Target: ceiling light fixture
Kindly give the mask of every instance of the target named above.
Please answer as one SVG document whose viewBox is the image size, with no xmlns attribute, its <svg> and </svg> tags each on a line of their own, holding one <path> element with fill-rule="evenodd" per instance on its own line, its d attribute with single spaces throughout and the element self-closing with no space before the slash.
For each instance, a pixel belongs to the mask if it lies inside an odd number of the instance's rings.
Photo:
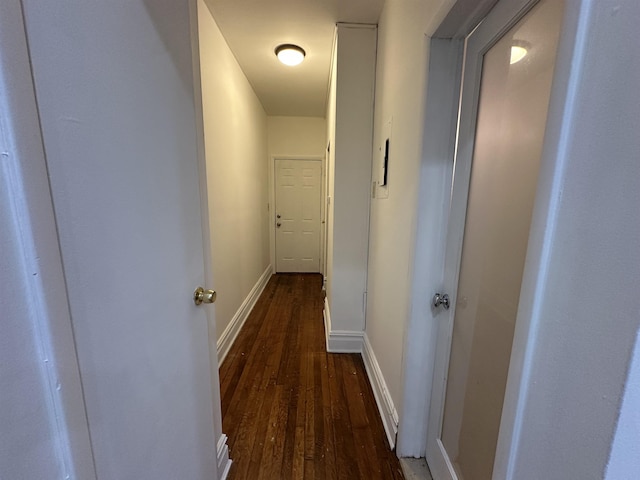
<svg viewBox="0 0 640 480">
<path fill-rule="evenodd" d="M 510 64 L 512 65 L 521 61 L 527 54 L 530 46 L 528 43 L 521 41 L 515 41 L 511 47 L 510 58 Z"/>
<path fill-rule="evenodd" d="M 304 50 L 300 47 L 296 45 L 290 44 L 284 44 L 279 46 L 275 49 L 275 53 L 281 63 L 290 66 L 294 66 L 300 64 L 304 59 L 306 54 Z"/>
</svg>

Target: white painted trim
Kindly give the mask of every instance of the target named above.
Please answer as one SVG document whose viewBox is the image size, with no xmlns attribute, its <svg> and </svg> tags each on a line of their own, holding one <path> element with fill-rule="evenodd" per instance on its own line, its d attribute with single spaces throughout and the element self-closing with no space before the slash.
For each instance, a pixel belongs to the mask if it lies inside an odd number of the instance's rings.
<svg viewBox="0 0 640 480">
<path fill-rule="evenodd" d="M 226 479 L 230 470 L 232 463 L 232 461 L 229 456 L 229 451 L 227 443 L 227 437 L 224 433 L 220 435 L 217 445 L 217 464 L 218 480 L 222 480 Z"/>
<path fill-rule="evenodd" d="M 268 176 L 269 188 L 269 212 L 270 258 L 273 273 L 276 274 L 276 260 L 275 213 L 275 160 L 305 160 L 320 161 L 322 167 L 320 172 L 324 172 L 327 164 L 326 155 L 299 155 L 277 154 L 273 154 L 269 156 Z M 321 228 L 320 257 L 323 253 L 326 224 L 326 218 L 325 223 L 321 223 Z M 324 274 L 324 268 L 323 259 L 321 259 L 318 273 Z M 321 206 L 321 221 L 326 216 L 324 212 L 324 207 Z M 326 201 L 326 198 L 322 197 L 321 203 Z M 324 187 L 321 191 L 321 195 L 324 193 Z M 321 178 L 325 174 L 321 173 Z"/>
<path fill-rule="evenodd" d="M 392 449 L 395 448 L 395 444 L 399 420 L 398 415 L 388 389 L 383 375 L 371 344 L 365 332 L 363 339 L 363 343 L 362 356 L 365 367 L 374 395 L 383 424 L 387 438 Z"/>
<path fill-rule="evenodd" d="M 324 302 L 323 317 L 324 321 L 325 335 L 326 350 L 329 351 L 329 333 L 331 329 L 331 324 L 330 309 L 327 297 L 325 295 Z"/>
<path fill-rule="evenodd" d="M 362 353 L 364 334 L 362 331 L 354 331 L 332 330 L 331 325 L 331 321 L 330 310 L 327 298 L 325 297 L 323 314 L 324 318 L 326 345 L 327 352 L 332 353 Z"/>
<path fill-rule="evenodd" d="M 400 457 L 424 457 L 426 453 L 428 416 L 432 384 L 436 342 L 441 317 L 425 300 L 441 289 L 443 272 L 450 189 L 452 174 L 461 72 L 463 41 L 439 39 L 432 39 L 430 45 L 424 141 L 420 173 L 420 189 L 416 207 L 417 213 L 417 225 L 411 299 L 411 311 L 405 332 L 402 389 L 402 396 L 398 405 L 403 414 L 400 420 L 396 451 Z"/>
<path fill-rule="evenodd" d="M 445 463 L 446 471 L 448 475 L 447 479 L 454 480 L 458 480 L 458 477 L 454 467 L 447 453 L 444 445 L 441 440 L 442 439 L 437 439 L 438 448 L 442 459 Z"/>
<path fill-rule="evenodd" d="M 395 448 L 396 437 L 398 430 L 399 417 L 373 349 L 365 332 L 351 331 L 332 331 L 330 310 L 327 298 L 325 297 L 323 314 L 324 318 L 327 352 L 332 353 L 361 353 L 369 383 L 372 388 L 377 406 L 381 417 L 387 438 L 392 449 Z"/>
<path fill-rule="evenodd" d="M 326 241 L 327 221 L 327 204 L 326 200 L 327 196 L 327 157 L 326 150 L 322 160 L 321 169 L 321 199 L 320 201 L 321 205 L 320 250 L 320 264 L 319 269 L 324 278 L 326 274 L 326 253 L 327 245 Z M 323 290 L 324 288 L 324 279 L 323 281 Z"/>
<path fill-rule="evenodd" d="M 262 293 L 272 275 L 272 264 L 268 266 L 243 302 L 221 335 L 217 342 L 217 353 L 219 365 L 221 365 L 229 352 L 241 329 L 255 305 L 258 299 Z"/>
<path fill-rule="evenodd" d="M 12 221 L 3 227 L 15 236 L 21 256 L 17 261 L 22 264 L 26 292 L 24 318 L 29 320 L 24 329 L 31 329 L 31 339 L 36 343 L 42 371 L 39 379 L 28 379 L 41 382 L 42 398 L 49 412 L 51 438 L 42 438 L 43 445 L 51 446 L 57 458 L 50 460 L 59 464 L 62 478 L 96 480 L 95 466 L 73 331 L 64 266 L 61 255 L 34 85 L 22 1 L 11 0 L 2 2 L 0 11 L 0 189 L 6 189 L 11 202 L 1 208 L 14 211 Z M 10 459 L 17 464 L 28 460 L 26 450 L 23 455 Z M 24 429 L 36 427 L 32 418 L 24 418 Z M 11 409 L 11 399 L 5 407 Z"/>
<path fill-rule="evenodd" d="M 328 353 L 361 353 L 363 344 L 364 332 L 356 331 L 331 331 L 328 338 L 327 349 Z"/>
<path fill-rule="evenodd" d="M 200 35 L 198 27 L 198 10 L 200 6 L 197 0 L 190 0 L 189 4 L 194 92 L 194 104 L 196 115 L 196 123 L 198 154 L 198 164 L 200 199 L 203 239 L 205 285 L 215 285 L 213 270 L 210 217 L 208 197 L 207 172 L 207 167 L 205 147 L 205 138 L 200 57 Z M 214 439 L 217 434 L 225 438 L 224 445 L 226 449 L 223 454 L 218 450 L 216 473 L 219 479 L 226 478 L 231 462 L 226 445 L 226 436 L 222 431 L 222 419 L 219 368 L 218 347 L 215 352 L 212 347 L 216 332 L 215 308 L 207 308 L 206 311 L 209 328 L 209 355 L 212 397 L 212 411 L 214 423 Z M 221 469 L 222 461 L 226 455 L 227 460 L 225 469 Z"/>
</svg>

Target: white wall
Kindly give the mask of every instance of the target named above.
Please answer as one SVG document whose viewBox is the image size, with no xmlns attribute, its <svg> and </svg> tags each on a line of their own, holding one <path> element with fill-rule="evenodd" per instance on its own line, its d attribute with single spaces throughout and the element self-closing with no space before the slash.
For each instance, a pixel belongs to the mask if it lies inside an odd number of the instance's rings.
<svg viewBox="0 0 640 480">
<path fill-rule="evenodd" d="M 33 287 L 27 273 L 28 267 L 25 263 L 25 257 L 31 253 L 24 250 L 23 241 L 24 232 L 18 215 L 21 198 L 16 193 L 13 177 L 19 167 L 15 152 L 11 151 L 4 131 L 0 131 L 0 148 L 3 153 L 3 160 L 0 166 L 0 249 L 0 310 L 2 318 L 2 334 L 0 338 L 0 406 L 0 423 L 2 427 L 0 438 L 0 477 L 5 478 L 63 478 L 68 472 L 62 449 L 68 440 L 63 432 L 58 429 L 52 411 L 54 393 L 49 382 L 50 378 L 44 349 L 48 339 L 33 308 L 29 308 L 28 293 Z M 6 119 L 2 118 L 0 122 L 5 123 Z"/>
<path fill-rule="evenodd" d="M 326 151 L 326 122 L 324 118 L 318 117 L 303 117 L 269 116 L 267 120 L 268 130 L 268 150 L 269 156 L 280 155 L 293 156 L 297 155 L 304 156 L 314 156 L 323 157 Z"/>
<path fill-rule="evenodd" d="M 39 323 L 37 315 L 31 308 L 25 308 L 27 301 L 25 295 L 32 287 L 26 273 L 27 267 L 24 262 L 26 252 L 22 248 L 21 228 L 15 217 L 16 210 L 15 199 L 10 196 L 13 192 L 9 182 L 9 169 L 3 161 L 3 167 L 0 171 L 0 178 L 3 182 L 0 186 L 0 277 L 0 310 L 2 317 L 2 334 L 0 338 L 0 383 L 3 387 L 0 391 L 0 423 L 2 427 L 0 438 L 0 477 L 5 478 L 63 478 L 68 471 L 62 449 L 67 441 L 64 430 L 60 431 L 52 413 L 54 392 L 51 388 L 43 347 L 48 338 Z M 0 148 L 5 146 L 0 137 Z"/>
<path fill-rule="evenodd" d="M 367 319 L 366 331 L 395 407 L 401 409 L 404 396 L 402 386 L 405 333 L 411 310 L 411 300 L 418 213 L 431 215 L 433 222 L 428 228 L 438 224 L 441 214 L 441 202 L 418 204 L 420 181 L 435 181 L 434 189 L 444 180 L 440 172 L 433 172 L 426 179 L 421 177 L 429 166 L 422 164 L 423 138 L 429 52 L 429 36 L 454 2 L 443 0 L 401 2 L 397 0 L 386 0 L 379 23 L 375 102 L 374 141 L 374 179 L 376 179 L 381 157 L 378 147 L 384 142 L 383 133 L 388 122 L 392 120 L 387 190 L 378 186 L 375 199 L 371 201 Z M 421 292 L 423 310 L 429 311 L 429 292 Z M 417 394 L 413 389 L 406 396 Z"/>
<path fill-rule="evenodd" d="M 339 24 L 337 28 L 337 50 L 333 73 L 335 77 L 335 106 L 329 105 L 328 119 L 335 118 L 335 130 L 329 127 L 331 149 L 329 165 L 334 177 L 330 188 L 331 202 L 329 220 L 332 243 L 329 250 L 330 268 L 327 288 L 331 319 L 331 329 L 337 331 L 364 332 L 364 294 L 366 290 L 369 202 L 371 173 L 371 156 L 376 30 L 375 26 Z"/>
<path fill-rule="evenodd" d="M 268 190 L 267 117 L 261 104 L 226 43 L 207 6 L 200 0 L 198 4 L 198 16 L 206 161 L 207 165 L 207 185 L 209 206 L 214 286 L 218 294 L 216 305 L 217 335 L 219 339 L 269 264 Z"/>
<path fill-rule="evenodd" d="M 10 478 L 78 478 L 95 479 L 95 474 L 69 311 L 65 284 L 35 98 L 33 93 L 32 70 L 27 48 L 21 2 L 12 0 L 0 4 L 0 173 L 0 315 L 2 326 L 0 338 L 0 423 L 2 430 L 0 437 L 0 478 Z"/>
<path fill-rule="evenodd" d="M 621 407 L 616 430 L 606 471 L 606 480 L 634 479 L 640 471 L 640 333 L 639 331 L 626 383 L 625 391 Z"/>
</svg>

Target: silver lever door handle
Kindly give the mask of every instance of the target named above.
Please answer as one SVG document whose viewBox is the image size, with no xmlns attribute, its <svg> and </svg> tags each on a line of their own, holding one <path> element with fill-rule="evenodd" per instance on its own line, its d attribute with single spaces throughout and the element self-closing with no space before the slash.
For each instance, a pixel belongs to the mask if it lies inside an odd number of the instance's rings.
<svg viewBox="0 0 640 480">
<path fill-rule="evenodd" d="M 433 298 L 433 306 L 437 308 L 441 306 L 443 306 L 444 309 L 448 310 L 450 307 L 450 300 L 448 294 L 444 294 L 436 293 Z"/>
</svg>

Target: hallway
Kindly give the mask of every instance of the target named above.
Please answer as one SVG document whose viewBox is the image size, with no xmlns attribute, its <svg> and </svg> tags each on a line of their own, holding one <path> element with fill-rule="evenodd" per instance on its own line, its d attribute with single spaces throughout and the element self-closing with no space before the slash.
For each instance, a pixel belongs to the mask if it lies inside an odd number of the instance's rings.
<svg viewBox="0 0 640 480">
<path fill-rule="evenodd" d="M 230 456 L 233 460 L 230 479 L 291 479 L 295 478 L 358 479 L 403 479 L 395 453 L 390 451 L 361 357 L 357 354 L 330 354 L 326 353 L 322 311 L 324 294 L 321 289 L 321 276 L 317 274 L 277 274 L 272 277 L 220 369 L 223 422 L 223 430 L 229 437 Z"/>
</svg>

